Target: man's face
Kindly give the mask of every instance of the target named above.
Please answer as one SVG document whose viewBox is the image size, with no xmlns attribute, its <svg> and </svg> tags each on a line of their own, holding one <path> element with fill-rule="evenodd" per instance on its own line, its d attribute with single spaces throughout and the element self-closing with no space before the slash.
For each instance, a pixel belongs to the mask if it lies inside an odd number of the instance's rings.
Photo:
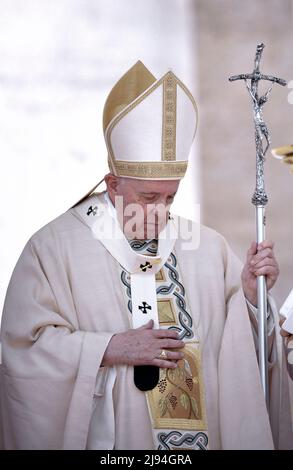
<svg viewBox="0 0 293 470">
<path fill-rule="evenodd" d="M 153 180 L 151 181 L 118 177 L 110 174 L 105 177 L 109 196 L 117 211 L 119 221 L 121 226 L 123 225 L 123 229 L 125 236 L 129 239 L 149 239 L 158 238 L 159 233 L 163 230 L 168 220 L 170 206 L 173 201 L 179 186 L 180 180 L 174 180 L 167 181 L 163 180 Z"/>
</svg>

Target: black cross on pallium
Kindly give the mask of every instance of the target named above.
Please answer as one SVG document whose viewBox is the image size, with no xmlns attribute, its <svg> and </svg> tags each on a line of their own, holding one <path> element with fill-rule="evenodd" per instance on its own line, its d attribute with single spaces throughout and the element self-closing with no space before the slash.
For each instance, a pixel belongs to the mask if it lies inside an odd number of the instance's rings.
<svg viewBox="0 0 293 470">
<path fill-rule="evenodd" d="M 142 313 L 146 314 L 147 313 L 147 309 L 151 310 L 153 308 L 149 305 L 145 302 L 145 301 L 141 303 L 143 304 L 138 307 L 142 312 Z"/>
<path fill-rule="evenodd" d="M 142 263 L 140 266 L 141 271 L 146 272 L 146 271 L 149 267 L 150 270 L 152 267 L 151 263 L 149 262 L 147 262 L 143 265 Z"/>
<path fill-rule="evenodd" d="M 98 207 L 97 209 L 97 206 L 92 207 L 91 205 L 88 209 L 87 213 L 88 217 L 91 213 L 94 215 L 96 215 Z"/>
</svg>

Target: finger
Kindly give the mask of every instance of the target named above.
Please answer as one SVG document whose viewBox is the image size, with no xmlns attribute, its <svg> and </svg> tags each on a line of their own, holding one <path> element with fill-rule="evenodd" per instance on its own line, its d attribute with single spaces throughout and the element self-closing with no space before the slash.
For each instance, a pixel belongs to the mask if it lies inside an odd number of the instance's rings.
<svg viewBox="0 0 293 470">
<path fill-rule="evenodd" d="M 271 248 L 266 248 L 264 249 L 252 257 L 250 263 L 251 264 L 253 265 L 265 258 L 267 257 L 273 259 L 274 259 L 274 254 Z"/>
<path fill-rule="evenodd" d="M 177 368 L 177 363 L 175 362 L 170 361 L 166 360 L 155 359 L 152 361 L 152 365 L 154 365 L 160 368 Z"/>
<path fill-rule="evenodd" d="M 264 249 L 265 248 L 269 248 L 273 249 L 274 245 L 274 242 L 273 242 L 269 240 L 264 240 L 264 241 L 258 244 L 257 249 L 258 252 Z"/>
<path fill-rule="evenodd" d="M 272 267 L 273 266 L 266 266 L 256 270 L 254 273 L 254 275 L 258 276 L 265 275 L 263 276 L 277 277 L 279 273 L 278 268 L 277 270 L 276 266 Z"/>
<path fill-rule="evenodd" d="M 154 325 L 154 321 L 152 319 L 150 320 L 145 324 L 138 328 L 136 329 L 139 330 L 152 329 Z"/>
<path fill-rule="evenodd" d="M 265 266 L 269 266 L 278 268 L 277 262 L 274 259 L 267 257 L 262 260 L 261 260 L 255 264 L 250 266 L 250 270 L 253 271 L 254 271 Z"/>
<path fill-rule="evenodd" d="M 166 339 L 162 339 L 159 344 L 159 347 L 162 349 L 176 349 L 176 348 L 180 349 L 184 348 L 185 344 L 184 342 L 180 340 L 177 340 L 170 338 Z"/>
<path fill-rule="evenodd" d="M 166 350 L 164 349 L 166 355 L 164 359 L 163 360 L 173 361 L 177 361 L 184 358 L 184 353 L 179 351 L 174 351 Z M 157 359 L 161 358 L 159 357 L 162 350 L 160 350 L 157 354 L 155 358 Z"/>
<path fill-rule="evenodd" d="M 252 242 L 247 252 L 247 260 L 249 261 L 253 256 L 254 255 L 257 253 L 257 246 L 256 242 Z"/>
<path fill-rule="evenodd" d="M 178 333 L 177 331 L 168 329 L 156 329 L 158 330 L 154 330 L 154 336 L 158 338 L 169 338 L 178 339 L 179 334 Z"/>
</svg>

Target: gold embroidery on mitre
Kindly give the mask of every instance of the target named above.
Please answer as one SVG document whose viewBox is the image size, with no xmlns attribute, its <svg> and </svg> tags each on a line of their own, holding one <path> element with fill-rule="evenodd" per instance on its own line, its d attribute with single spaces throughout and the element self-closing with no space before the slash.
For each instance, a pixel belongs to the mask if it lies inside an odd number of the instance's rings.
<svg viewBox="0 0 293 470">
<path fill-rule="evenodd" d="M 122 176 L 127 176 L 135 178 L 158 178 L 162 179 L 167 178 L 181 178 L 185 175 L 187 168 L 188 162 L 183 161 L 173 162 L 135 162 L 115 161 L 111 160 L 111 167 L 115 167 L 115 174 Z"/>
<path fill-rule="evenodd" d="M 176 124 L 177 102 L 177 85 L 175 77 L 170 71 L 166 77 L 163 83 L 163 112 L 162 135 L 162 155 L 161 159 L 164 161 L 176 161 Z"/>
<path fill-rule="evenodd" d="M 184 358 L 178 361 L 178 367 L 175 369 L 160 369 L 160 379 L 157 386 L 152 390 L 147 393 L 151 412 L 153 420 L 154 428 L 174 429 L 202 430 L 207 428 L 204 395 L 204 386 L 202 374 L 201 354 L 196 342 L 188 342 L 184 348 Z"/>
</svg>

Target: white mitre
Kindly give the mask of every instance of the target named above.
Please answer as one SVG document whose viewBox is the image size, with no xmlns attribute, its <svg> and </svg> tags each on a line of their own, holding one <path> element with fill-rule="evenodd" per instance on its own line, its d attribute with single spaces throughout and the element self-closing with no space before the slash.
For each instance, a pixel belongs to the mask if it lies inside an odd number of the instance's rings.
<svg viewBox="0 0 293 470">
<path fill-rule="evenodd" d="M 147 180 L 175 180 L 183 178 L 186 172 L 190 150 L 197 129 L 197 107 L 193 96 L 184 84 L 170 70 L 157 80 L 140 60 L 134 65 L 128 70 L 113 87 L 108 96 L 104 107 L 103 118 L 104 135 L 108 151 L 108 161 L 110 172 L 117 176 Z M 91 194 L 100 183 L 97 184 L 82 200 Z"/>
<path fill-rule="evenodd" d="M 185 174 L 187 167 L 190 150 L 196 132 L 197 122 L 197 109 L 195 101 L 186 86 L 170 71 L 157 80 L 144 65 L 140 60 L 115 84 L 108 97 L 104 109 L 103 122 L 105 139 L 108 150 L 108 160 L 110 171 L 117 176 L 145 179 L 181 179 Z"/>
</svg>

